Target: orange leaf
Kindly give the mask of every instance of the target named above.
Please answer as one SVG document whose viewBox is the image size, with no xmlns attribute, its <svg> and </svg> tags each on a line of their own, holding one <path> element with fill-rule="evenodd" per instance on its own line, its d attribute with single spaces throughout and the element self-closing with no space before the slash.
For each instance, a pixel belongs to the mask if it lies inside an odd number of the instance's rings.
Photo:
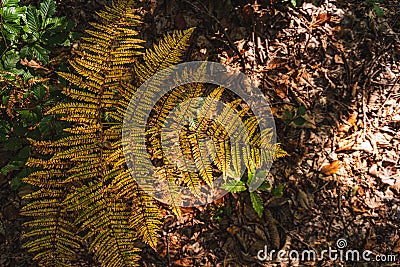
<svg viewBox="0 0 400 267">
<path fill-rule="evenodd" d="M 330 164 L 325 165 L 321 168 L 321 172 L 325 174 L 326 175 L 332 175 L 338 172 L 338 171 L 340 167 L 340 162 L 341 161 L 338 160 L 334 161 Z"/>
<path fill-rule="evenodd" d="M 322 25 L 325 23 L 330 21 L 331 15 L 329 13 L 325 12 L 320 12 L 322 13 L 318 14 L 317 19 L 317 24 Z"/>
</svg>

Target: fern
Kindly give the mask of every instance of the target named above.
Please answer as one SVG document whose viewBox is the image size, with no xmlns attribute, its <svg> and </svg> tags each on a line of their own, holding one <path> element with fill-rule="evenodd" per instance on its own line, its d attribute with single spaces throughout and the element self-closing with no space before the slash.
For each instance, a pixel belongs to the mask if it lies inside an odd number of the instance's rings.
<svg viewBox="0 0 400 267">
<path fill-rule="evenodd" d="M 177 87 L 161 97 L 155 106 L 151 106 L 151 98 L 159 93 L 159 88 L 151 85 L 139 92 L 137 88 L 154 75 L 180 61 L 187 47 L 193 28 L 168 34 L 157 44 L 143 53 L 135 28 L 140 22 L 130 1 L 115 0 L 111 6 L 98 13 L 101 21 L 91 24 L 92 28 L 82 40 L 81 49 L 70 63 L 75 72 L 58 74 L 70 84 L 62 92 L 72 100 L 67 103 L 59 103 L 46 113 L 69 123 L 65 131 L 69 135 L 55 141 L 31 141 L 37 156 L 29 159 L 28 166 L 38 169 L 23 181 L 37 187 L 37 191 L 27 197 L 32 201 L 23 208 L 23 214 L 33 218 L 26 225 L 31 229 L 25 236 L 31 240 L 25 244 L 42 266 L 73 266 L 79 250 L 88 249 L 102 267 L 137 266 L 140 248 L 136 244 L 141 241 L 155 248 L 161 223 L 157 203 L 148 193 L 156 193 L 152 184 L 139 184 L 131 174 L 145 175 L 147 161 L 140 159 L 150 157 L 155 168 L 153 180 L 159 182 L 160 194 L 164 194 L 174 213 L 180 217 L 180 208 L 187 199 L 178 193 L 178 186 L 187 186 L 194 195 L 201 195 L 200 186 L 207 185 L 211 188 L 216 178 L 221 174 L 227 183 L 224 188 L 235 192 L 244 191 L 251 179 L 260 178 L 253 170 L 285 153 L 269 144 L 272 137 L 271 132 L 260 132 L 257 121 L 242 101 L 236 98 L 232 101 L 226 102 L 220 114 L 214 114 L 219 110 L 218 101 L 224 98 L 224 88 L 219 87 L 212 90 L 203 84 L 197 83 Z M 146 140 L 146 144 L 139 142 L 126 145 L 122 139 L 124 118 L 134 114 L 143 115 L 145 110 L 152 110 L 145 129 L 136 128 L 134 115 L 132 130 L 129 137 L 134 140 Z M 179 145 L 179 153 L 165 154 L 162 136 Z M 262 214 L 262 199 L 253 191 L 250 198 L 258 214 Z M 183 71 L 183 78 L 202 74 L 205 70 L 201 67 L 196 71 Z M 228 178 L 236 180 L 245 167 L 248 171 L 249 181 L 233 181 Z M 130 102 L 134 95 L 141 104 L 132 109 Z M 193 101 L 179 108 L 175 106 L 188 101 Z M 156 81 L 163 84 L 165 76 Z M 124 157 L 132 153 L 135 158 Z M 176 137 L 177 129 L 181 133 Z M 250 144 L 244 146 L 237 143 Z"/>
<path fill-rule="evenodd" d="M 31 158 L 28 163 L 31 167 L 39 169 L 23 180 L 39 189 L 28 197 L 32 201 L 22 209 L 22 214 L 34 218 L 25 225 L 31 229 L 25 236 L 31 240 L 24 245 L 32 252 L 36 254 L 35 259 L 43 266 L 72 266 L 79 250 L 86 244 L 97 260 L 102 266 L 136 266 L 139 256 L 135 240 L 140 240 L 155 248 L 160 225 L 159 210 L 153 199 L 137 186 L 127 171 L 121 145 L 122 121 L 127 105 L 136 89 L 130 82 L 133 78 L 132 64 L 140 81 L 147 79 L 158 71 L 179 61 L 192 30 L 167 35 L 158 45 L 142 54 L 140 45 L 143 41 L 136 38 L 137 33 L 134 29 L 140 22 L 130 1 L 113 1 L 113 5 L 98 13 L 101 19 L 100 23 L 92 23 L 93 30 L 87 30 L 88 37 L 82 38 L 81 50 L 77 52 L 77 57 L 69 61 L 76 73 L 58 73 L 71 84 L 62 91 L 75 102 L 61 103 L 50 109 L 47 113 L 71 123 L 71 127 L 64 130 L 70 135 L 57 141 L 41 142 L 30 140 L 37 153 L 49 156 L 43 159 Z M 43 6 L 43 10 L 51 13 L 52 8 Z M 138 62 L 139 56 L 143 56 L 144 64 Z"/>
</svg>

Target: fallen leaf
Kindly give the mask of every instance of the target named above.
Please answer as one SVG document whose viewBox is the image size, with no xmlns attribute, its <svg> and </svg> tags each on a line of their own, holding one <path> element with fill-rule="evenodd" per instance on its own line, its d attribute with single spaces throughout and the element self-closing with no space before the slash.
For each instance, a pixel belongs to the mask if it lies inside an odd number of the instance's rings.
<svg viewBox="0 0 400 267">
<path fill-rule="evenodd" d="M 321 171 L 323 173 L 326 175 L 332 175 L 338 172 L 339 169 L 341 164 L 340 160 L 336 160 L 329 164 L 322 166 Z"/>
<path fill-rule="evenodd" d="M 240 228 L 238 226 L 232 225 L 234 226 L 229 227 L 226 229 L 229 234 L 234 235 L 239 232 Z"/>
<path fill-rule="evenodd" d="M 339 55 L 336 54 L 334 57 L 334 59 L 335 63 L 340 64 L 344 64 L 343 60 L 342 59 Z"/>
<path fill-rule="evenodd" d="M 309 200 L 307 195 L 303 190 L 299 189 L 298 196 L 297 195 L 298 199 L 298 200 L 300 207 L 304 209 L 305 210 L 306 210 L 310 209 L 310 205 Z"/>
<path fill-rule="evenodd" d="M 396 243 L 392 251 L 395 253 L 399 253 L 400 251 L 400 238 Z"/>
<path fill-rule="evenodd" d="M 193 266 L 193 261 L 189 259 L 179 259 L 173 262 L 173 266 L 182 267 L 188 267 Z"/>
<path fill-rule="evenodd" d="M 322 25 L 330 20 L 331 16 L 329 13 L 325 12 L 322 12 L 318 14 L 317 19 L 317 24 Z"/>
<path fill-rule="evenodd" d="M 368 153 L 373 153 L 374 151 L 374 150 L 370 142 L 369 141 L 365 141 L 361 143 L 359 147 L 359 151 L 360 150 L 364 151 Z"/>
</svg>

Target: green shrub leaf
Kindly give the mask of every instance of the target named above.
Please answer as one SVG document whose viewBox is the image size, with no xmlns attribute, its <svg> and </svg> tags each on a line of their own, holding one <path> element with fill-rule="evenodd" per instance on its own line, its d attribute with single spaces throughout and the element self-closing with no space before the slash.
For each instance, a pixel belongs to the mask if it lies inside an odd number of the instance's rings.
<svg viewBox="0 0 400 267">
<path fill-rule="evenodd" d="M 283 190 L 285 186 L 285 184 L 282 184 L 272 190 L 272 192 L 271 192 L 273 196 L 280 197 L 284 196 L 283 195 Z"/>
<path fill-rule="evenodd" d="M 40 2 L 40 6 L 39 10 L 45 23 L 46 23 L 46 19 L 54 15 L 56 11 L 56 4 L 54 0 L 44 0 L 41 4 Z"/>
<path fill-rule="evenodd" d="M 22 148 L 22 142 L 17 138 L 11 138 L 9 139 L 3 143 L 5 149 L 11 151 L 17 151 Z"/>
<path fill-rule="evenodd" d="M 263 201 L 261 197 L 255 192 L 250 192 L 250 197 L 252 205 L 254 209 L 257 213 L 259 217 L 263 217 L 262 216 L 264 210 Z"/>
<path fill-rule="evenodd" d="M 304 106 L 300 106 L 297 111 L 297 115 L 300 116 L 304 116 L 306 113 L 306 108 Z"/>
<path fill-rule="evenodd" d="M 303 117 L 299 117 L 293 120 L 293 121 L 296 125 L 300 126 L 304 124 L 306 121 Z"/>
<path fill-rule="evenodd" d="M 37 9 L 31 6 L 27 8 L 26 19 L 26 24 L 27 24 L 29 29 L 29 33 L 33 34 L 36 38 L 39 38 L 39 34 L 41 29 L 41 24 Z"/>
<path fill-rule="evenodd" d="M 230 180 L 231 181 L 227 181 L 223 186 L 222 184 L 221 188 L 228 191 L 232 193 L 236 193 L 241 192 L 246 190 L 246 187 L 244 182 L 240 181 Z"/>
</svg>

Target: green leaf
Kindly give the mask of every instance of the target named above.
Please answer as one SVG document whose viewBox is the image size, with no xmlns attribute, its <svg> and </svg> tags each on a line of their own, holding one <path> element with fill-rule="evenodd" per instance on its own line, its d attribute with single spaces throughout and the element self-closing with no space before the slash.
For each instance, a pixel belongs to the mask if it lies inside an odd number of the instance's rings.
<svg viewBox="0 0 400 267">
<path fill-rule="evenodd" d="M 28 146 L 23 147 L 18 153 L 17 158 L 19 160 L 27 161 L 26 160 L 30 155 L 30 147 Z"/>
<path fill-rule="evenodd" d="M 232 193 L 236 193 L 241 192 L 246 190 L 246 187 L 244 182 L 240 181 L 230 180 L 231 181 L 227 181 L 223 186 L 222 184 L 221 188 L 228 191 Z"/>
<path fill-rule="evenodd" d="M 5 133 L 0 132 L 0 143 L 1 143 L 7 140 L 8 138 Z"/>
<path fill-rule="evenodd" d="M 68 32 L 64 31 L 54 34 L 53 34 L 50 30 L 43 34 L 41 41 L 44 42 L 42 43 L 48 46 L 54 46 L 61 45 L 67 41 L 68 41 Z"/>
<path fill-rule="evenodd" d="M 65 29 L 67 25 L 67 24 L 64 17 L 56 17 L 52 18 L 48 18 L 46 21 L 45 25 L 45 29 L 51 33 L 56 33 L 58 29 L 59 34 L 63 29 Z"/>
<path fill-rule="evenodd" d="M 378 17 L 382 17 L 384 14 L 384 10 L 379 6 L 375 4 L 373 4 L 373 9 L 374 7 L 375 13 L 376 13 Z"/>
<path fill-rule="evenodd" d="M 38 44 L 35 44 L 32 48 L 32 52 L 36 59 L 39 61 L 43 62 L 43 64 L 47 64 L 49 61 L 49 57 L 48 55 L 49 51 Z"/>
<path fill-rule="evenodd" d="M 10 97 L 8 96 L 3 95 L 2 98 L 2 104 L 6 106 L 8 105 L 8 102 Z"/>
<path fill-rule="evenodd" d="M 255 192 L 250 192 L 250 197 L 252 205 L 254 209 L 257 213 L 259 217 L 262 217 L 264 209 L 263 202 L 262 198 Z"/>
<path fill-rule="evenodd" d="M 25 185 L 20 178 L 16 177 L 12 178 L 10 185 L 10 187 L 12 190 L 16 190 L 20 188 Z"/>
<path fill-rule="evenodd" d="M 285 110 L 285 118 L 289 120 L 291 120 L 294 116 L 294 115 L 290 110 L 286 109 Z"/>
<path fill-rule="evenodd" d="M 248 164 L 250 165 L 250 169 L 248 169 L 248 175 L 247 184 L 250 184 L 256 174 L 256 166 L 254 162 L 250 159 L 249 163 Z"/>
<path fill-rule="evenodd" d="M 10 172 L 15 170 L 19 170 L 20 168 L 20 166 L 12 164 L 12 163 L 9 164 L 3 167 L 0 171 L 3 175 L 7 175 Z"/>
<path fill-rule="evenodd" d="M 46 96 L 47 92 L 47 90 L 41 85 L 37 85 L 32 91 L 32 93 L 36 101 L 42 101 L 45 96 Z"/>
<path fill-rule="evenodd" d="M 77 32 L 72 32 L 69 34 L 69 38 L 71 38 L 73 40 L 80 40 L 81 38 L 81 34 Z"/>
<path fill-rule="evenodd" d="M 7 140 L 8 139 L 7 135 L 9 134 L 9 128 L 5 126 L 7 125 L 3 124 L 5 125 L 1 124 L 0 125 L 0 143 L 1 143 Z"/>
<path fill-rule="evenodd" d="M 20 57 L 18 52 L 13 50 L 9 51 L 8 51 L 6 55 L 3 56 L 3 60 L 4 68 L 7 70 L 11 70 L 15 68 L 16 68 L 17 63 L 20 61 Z"/>
<path fill-rule="evenodd" d="M 22 148 L 22 143 L 20 139 L 16 138 L 9 138 L 8 140 L 3 143 L 5 149 L 11 151 L 17 151 Z"/>
<path fill-rule="evenodd" d="M 262 191 L 266 191 L 270 189 L 271 187 L 270 183 L 268 181 L 264 181 L 260 186 L 258 189 L 258 190 Z"/>
<path fill-rule="evenodd" d="M 9 122 L 8 122 L 4 120 L 0 120 L 0 132 L 2 132 L 9 133 L 10 127 L 10 126 Z"/>
<path fill-rule="evenodd" d="M 26 133 L 29 130 L 20 123 L 15 123 L 13 126 L 13 132 L 16 136 L 21 137 L 23 137 Z"/>
<path fill-rule="evenodd" d="M 304 124 L 306 121 L 303 117 L 299 117 L 293 120 L 293 121 L 296 125 L 300 126 Z"/>
<path fill-rule="evenodd" d="M 5 36 L 6 39 L 12 43 L 16 42 L 18 39 L 20 31 L 20 26 L 15 24 L 11 24 L 5 23 L 2 26 L 2 31 Z"/>
<path fill-rule="evenodd" d="M 45 21 L 45 19 L 50 17 L 54 15 L 56 11 L 56 4 L 54 0 L 45 0 L 41 3 L 40 4 L 40 9 L 39 7 L 40 14 L 41 14 L 44 21 Z"/>
<path fill-rule="evenodd" d="M 278 197 L 282 197 L 283 195 L 283 190 L 285 186 L 285 184 L 282 184 L 272 190 L 271 193 L 274 196 Z"/>
<path fill-rule="evenodd" d="M 16 177 L 21 179 L 28 176 L 30 173 L 31 175 L 31 171 L 30 169 L 25 167 L 25 168 L 22 169 L 16 176 Z"/>
<path fill-rule="evenodd" d="M 20 119 L 21 117 L 24 126 L 28 126 L 28 125 L 37 123 L 39 118 L 39 115 L 35 112 L 33 112 L 29 110 L 18 110 L 17 113 L 20 114 Z"/>
<path fill-rule="evenodd" d="M 16 112 L 22 116 L 20 116 L 23 120 L 27 121 L 31 119 L 32 117 L 33 116 L 31 111 L 29 110 L 19 110 Z"/>
<path fill-rule="evenodd" d="M 51 125 L 52 117 L 50 116 L 45 116 L 47 117 L 43 118 L 38 126 L 39 130 L 42 135 L 46 135 L 50 134 Z"/>
<path fill-rule="evenodd" d="M 297 110 L 297 116 L 304 116 L 306 113 L 306 108 L 303 106 L 299 106 Z"/>
<path fill-rule="evenodd" d="M 3 16 L 3 21 L 8 22 L 18 22 L 19 18 L 20 18 L 17 13 L 17 11 L 15 7 L 12 7 L 4 9 Z"/>
<path fill-rule="evenodd" d="M 5 7 L 18 6 L 19 0 L 2 0 L 2 5 Z"/>
<path fill-rule="evenodd" d="M 29 33 L 33 34 L 37 38 L 39 38 L 39 34 L 41 29 L 41 24 L 37 9 L 31 6 L 30 5 L 27 9 L 26 18 L 26 24 L 27 24 L 29 29 Z"/>
</svg>

